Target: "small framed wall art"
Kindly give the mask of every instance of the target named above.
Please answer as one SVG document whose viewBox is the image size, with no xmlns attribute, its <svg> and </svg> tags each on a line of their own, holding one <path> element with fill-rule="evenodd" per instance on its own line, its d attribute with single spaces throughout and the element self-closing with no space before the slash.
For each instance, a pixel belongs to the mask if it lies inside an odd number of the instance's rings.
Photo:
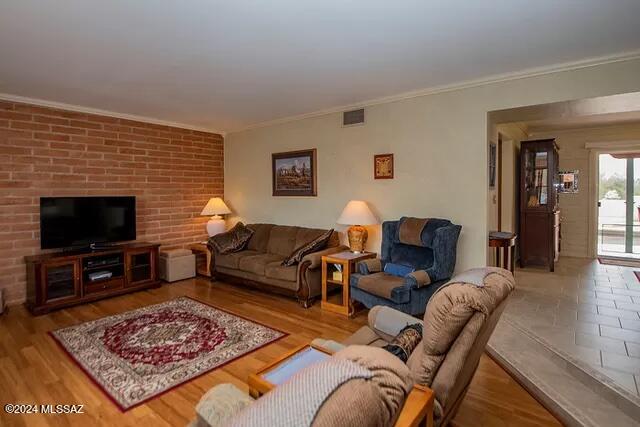
<svg viewBox="0 0 640 427">
<path fill-rule="evenodd" d="M 374 179 L 394 179 L 394 154 L 380 154 L 378 155 L 374 155 Z"/>
<path fill-rule="evenodd" d="M 317 196 L 316 157 L 316 149 L 303 150 L 279 153 L 272 153 L 272 178 L 273 196 Z"/>
</svg>

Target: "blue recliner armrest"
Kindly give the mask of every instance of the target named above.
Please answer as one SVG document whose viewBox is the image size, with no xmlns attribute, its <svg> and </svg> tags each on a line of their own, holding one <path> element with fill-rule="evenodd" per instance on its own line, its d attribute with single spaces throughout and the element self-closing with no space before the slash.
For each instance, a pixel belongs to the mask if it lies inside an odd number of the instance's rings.
<svg viewBox="0 0 640 427">
<path fill-rule="evenodd" d="M 448 279 L 452 276 L 456 264 L 457 242 L 462 227 L 458 225 L 450 225 L 436 230 L 433 246 L 434 261 L 432 266 L 426 270 L 432 282 Z"/>
<path fill-rule="evenodd" d="M 384 267 L 384 263 L 380 259 L 376 258 L 377 259 L 368 259 L 361 261 L 356 264 L 356 269 L 359 274 L 366 275 L 371 274 L 377 272 L 383 271 Z"/>
</svg>

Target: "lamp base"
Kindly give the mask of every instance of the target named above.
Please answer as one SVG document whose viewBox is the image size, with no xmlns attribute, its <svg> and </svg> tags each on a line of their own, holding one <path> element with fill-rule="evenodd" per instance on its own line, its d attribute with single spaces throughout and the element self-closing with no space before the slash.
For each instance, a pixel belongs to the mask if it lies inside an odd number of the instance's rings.
<svg viewBox="0 0 640 427">
<path fill-rule="evenodd" d="M 226 228 L 224 219 L 219 215 L 211 216 L 211 219 L 207 222 L 206 227 L 207 232 L 210 237 L 225 232 Z"/>
<path fill-rule="evenodd" d="M 365 245 L 368 238 L 368 233 L 366 227 L 355 225 L 348 228 L 348 235 L 349 245 L 352 252 L 356 253 L 360 253 L 364 252 Z"/>
</svg>

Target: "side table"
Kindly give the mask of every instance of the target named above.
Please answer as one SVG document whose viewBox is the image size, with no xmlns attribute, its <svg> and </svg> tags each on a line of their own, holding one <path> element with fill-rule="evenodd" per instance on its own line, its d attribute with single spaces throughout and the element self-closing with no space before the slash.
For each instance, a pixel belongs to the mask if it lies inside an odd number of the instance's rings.
<svg viewBox="0 0 640 427">
<path fill-rule="evenodd" d="M 515 269 L 515 248 L 517 237 L 516 233 L 495 231 L 491 231 L 489 234 L 489 247 L 495 248 L 495 258 L 496 266 L 507 269 L 513 273 Z M 502 248 L 503 255 L 502 264 L 500 261 L 500 248 Z"/>
<path fill-rule="evenodd" d="M 321 309 L 348 316 L 353 315 L 353 309 L 350 299 L 350 275 L 355 268 L 355 264 L 360 261 L 376 257 L 375 253 L 368 252 L 362 253 L 356 253 L 345 251 L 328 255 L 322 257 L 322 292 Z M 330 301 L 328 295 L 328 289 L 329 285 L 342 286 L 342 293 L 341 304 Z"/>
<path fill-rule="evenodd" d="M 209 249 L 206 244 L 200 243 L 190 244 L 188 247 L 196 257 L 196 270 L 198 275 L 206 276 L 211 278 L 210 269 L 211 261 L 213 254 Z"/>
</svg>

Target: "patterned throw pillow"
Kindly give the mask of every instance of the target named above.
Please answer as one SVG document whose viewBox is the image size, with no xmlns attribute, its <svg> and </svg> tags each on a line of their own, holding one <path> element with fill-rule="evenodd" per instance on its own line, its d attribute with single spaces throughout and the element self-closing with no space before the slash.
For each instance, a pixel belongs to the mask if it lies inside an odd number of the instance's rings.
<svg viewBox="0 0 640 427">
<path fill-rule="evenodd" d="M 410 355 L 422 339 L 423 333 L 423 328 L 421 324 L 416 323 L 404 327 L 396 337 L 392 341 L 392 342 L 385 346 L 383 348 L 396 356 L 406 363 Z"/>
<path fill-rule="evenodd" d="M 214 247 L 219 254 L 226 254 L 239 251 L 243 249 L 250 239 L 254 232 L 254 231 L 246 226 L 242 222 L 238 222 L 233 228 L 226 232 L 218 234 L 210 238 L 209 241 L 210 245 Z"/>
<path fill-rule="evenodd" d="M 327 244 L 330 238 L 334 231 L 335 230 L 331 229 L 316 238 L 304 244 L 297 248 L 286 258 L 282 262 L 282 266 L 291 266 L 300 262 L 304 256 L 310 253 L 323 249 Z"/>
</svg>

